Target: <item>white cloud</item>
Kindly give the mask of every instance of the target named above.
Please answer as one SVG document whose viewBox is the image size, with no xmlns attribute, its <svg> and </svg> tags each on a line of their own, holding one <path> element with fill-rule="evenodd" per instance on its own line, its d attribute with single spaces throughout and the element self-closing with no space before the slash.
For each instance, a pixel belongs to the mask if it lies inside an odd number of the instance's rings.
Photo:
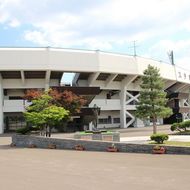
<svg viewBox="0 0 190 190">
<path fill-rule="evenodd" d="M 190 4 L 190 0 L 182 0 L 178 1 L 170 0 L 106 0 L 99 0 L 94 1 L 88 0 L 80 0 L 80 4 L 75 0 L 39 0 L 0 0 L 0 22 L 10 27 L 17 27 L 21 25 L 28 25 L 32 26 L 22 33 L 24 39 L 37 45 L 44 46 L 78 47 L 108 50 L 114 50 L 115 45 L 119 45 L 124 46 L 128 41 L 137 40 L 147 45 L 146 42 L 154 41 L 155 43 L 145 54 L 161 58 L 167 59 L 166 53 L 169 49 L 173 49 L 181 60 L 187 60 L 185 54 L 190 47 L 189 40 L 186 40 L 183 36 L 183 32 L 190 32 L 190 15 L 189 10 Z M 178 40 L 171 38 L 178 33 Z"/>
<path fill-rule="evenodd" d="M 12 27 L 16 27 L 20 26 L 20 22 L 16 19 L 13 19 L 9 22 L 9 26 Z"/>
<path fill-rule="evenodd" d="M 25 39 L 29 41 L 33 41 L 33 42 L 38 44 L 41 45 L 48 45 L 48 41 L 46 41 L 46 37 L 44 33 L 37 31 L 26 31 L 25 34 Z"/>
</svg>

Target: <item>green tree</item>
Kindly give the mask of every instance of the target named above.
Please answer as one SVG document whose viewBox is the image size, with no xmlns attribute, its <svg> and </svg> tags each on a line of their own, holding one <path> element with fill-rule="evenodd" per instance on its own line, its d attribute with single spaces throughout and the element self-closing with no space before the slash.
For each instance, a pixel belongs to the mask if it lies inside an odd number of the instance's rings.
<svg viewBox="0 0 190 190">
<path fill-rule="evenodd" d="M 46 122 L 42 114 L 42 111 L 49 106 L 50 106 L 50 101 L 53 99 L 47 93 L 46 91 L 44 94 L 42 94 L 35 99 L 31 100 L 31 104 L 32 103 L 29 107 L 28 106 L 25 113 L 24 111 L 24 116 L 27 122 L 40 129 L 40 133 L 43 130 Z M 47 130 L 46 133 L 47 135 Z"/>
<path fill-rule="evenodd" d="M 140 86 L 141 88 L 139 100 L 139 104 L 137 105 L 136 116 L 142 119 L 152 119 L 153 123 L 153 133 L 156 134 L 157 132 L 157 128 L 156 124 L 157 118 L 163 118 L 168 117 L 172 114 L 172 110 L 170 108 L 166 107 L 167 100 L 166 96 L 166 92 L 164 92 L 164 84 L 162 78 L 160 77 L 159 70 L 155 67 L 148 65 L 148 67 L 143 73 L 144 75 L 140 78 L 142 78 L 142 82 Z"/>
<path fill-rule="evenodd" d="M 50 106 L 44 109 L 41 113 L 42 117 L 45 122 L 45 127 L 48 128 L 49 133 L 48 133 L 50 138 L 51 134 L 51 130 L 53 126 L 54 127 L 57 124 L 64 119 L 68 119 L 69 117 L 69 111 L 65 110 L 63 107 L 60 107 L 53 105 Z"/>
<path fill-rule="evenodd" d="M 65 110 L 63 107 L 55 106 L 57 105 L 52 105 L 52 97 L 48 95 L 48 92 L 46 92 L 42 94 L 37 98 L 32 100 L 32 104 L 28 107 L 26 112 L 24 114 L 25 117 L 27 122 L 37 127 L 42 131 L 45 127 L 46 135 L 47 136 L 51 136 L 51 130 L 53 126 L 54 126 L 64 119 L 68 119 L 69 117 L 69 111 Z"/>
</svg>

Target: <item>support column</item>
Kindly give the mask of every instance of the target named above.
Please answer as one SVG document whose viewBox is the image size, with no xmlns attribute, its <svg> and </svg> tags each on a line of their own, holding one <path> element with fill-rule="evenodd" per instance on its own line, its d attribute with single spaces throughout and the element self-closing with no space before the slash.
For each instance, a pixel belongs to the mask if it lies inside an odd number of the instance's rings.
<svg viewBox="0 0 190 190">
<path fill-rule="evenodd" d="M 4 132 L 4 121 L 3 106 L 3 92 L 2 81 L 2 77 L 0 73 L 0 134 L 3 134 Z"/>
<path fill-rule="evenodd" d="M 189 108 L 188 114 L 189 118 L 190 121 L 190 88 L 188 88 L 188 91 L 189 95 L 187 99 L 187 105 Z"/>
<path fill-rule="evenodd" d="M 127 104 L 126 103 L 127 89 L 128 85 L 134 81 L 138 76 L 136 75 L 130 75 L 132 76 L 127 76 L 121 83 L 120 101 L 121 104 L 120 117 L 121 128 L 126 128 L 130 125 L 135 121 L 135 117 L 134 117 L 128 112 L 126 108 Z M 127 124 L 126 121 L 126 115 L 130 116 L 131 118 L 131 119 Z M 137 97 L 134 97 L 134 99 L 137 99 Z"/>
<path fill-rule="evenodd" d="M 50 86 L 50 79 L 51 71 L 49 70 L 46 71 L 45 84 L 45 90 L 48 90 Z"/>
<path fill-rule="evenodd" d="M 120 114 L 120 118 L 121 128 L 126 128 L 126 102 L 125 104 L 126 100 L 126 86 L 125 86 L 121 89 L 120 96 L 121 107 Z"/>
</svg>

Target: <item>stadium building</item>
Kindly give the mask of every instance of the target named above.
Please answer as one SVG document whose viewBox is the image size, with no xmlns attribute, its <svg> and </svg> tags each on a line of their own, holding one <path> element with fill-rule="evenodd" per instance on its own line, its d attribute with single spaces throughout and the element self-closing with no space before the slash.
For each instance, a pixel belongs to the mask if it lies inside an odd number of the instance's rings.
<svg viewBox="0 0 190 190">
<path fill-rule="evenodd" d="M 86 114 L 90 114 L 90 108 L 100 108 L 100 112 L 98 116 L 98 128 L 115 128 L 140 127 L 146 125 L 151 125 L 151 120 L 145 121 L 135 118 L 134 114 L 138 100 L 141 80 L 140 77 L 149 64 L 160 69 L 160 73 L 165 83 L 165 90 L 168 94 L 169 101 L 168 104 L 173 110 L 174 114 L 169 118 L 164 120 L 161 118 L 157 120 L 157 124 L 170 123 L 180 120 L 185 120 L 190 118 L 190 105 L 189 100 L 190 78 L 190 72 L 185 69 L 180 68 L 175 65 L 144 58 L 137 56 L 133 56 L 95 51 L 76 50 L 55 48 L 0 48 L 0 133 L 23 126 L 25 122 L 22 114 L 25 109 L 30 103 L 22 99 L 27 89 L 48 89 L 52 87 L 69 89 L 77 94 L 86 96 L 88 100 L 88 106 Z M 72 83 L 72 87 L 61 85 L 61 80 L 64 73 L 75 73 Z M 89 122 L 89 128 L 93 128 L 93 123 Z M 83 116 L 75 116 L 74 118 L 81 117 Z"/>
</svg>

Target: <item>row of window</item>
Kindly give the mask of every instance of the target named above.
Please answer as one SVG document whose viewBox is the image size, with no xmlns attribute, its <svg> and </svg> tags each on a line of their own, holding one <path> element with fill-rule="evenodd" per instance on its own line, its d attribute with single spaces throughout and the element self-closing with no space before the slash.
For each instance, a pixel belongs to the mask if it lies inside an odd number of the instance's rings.
<svg viewBox="0 0 190 190">
<path fill-rule="evenodd" d="M 112 118 L 110 117 L 106 118 L 102 118 L 98 119 L 98 124 L 112 124 Z M 114 124 L 119 123 L 120 123 L 120 118 L 113 118 L 113 123 L 116 123 Z"/>
</svg>

